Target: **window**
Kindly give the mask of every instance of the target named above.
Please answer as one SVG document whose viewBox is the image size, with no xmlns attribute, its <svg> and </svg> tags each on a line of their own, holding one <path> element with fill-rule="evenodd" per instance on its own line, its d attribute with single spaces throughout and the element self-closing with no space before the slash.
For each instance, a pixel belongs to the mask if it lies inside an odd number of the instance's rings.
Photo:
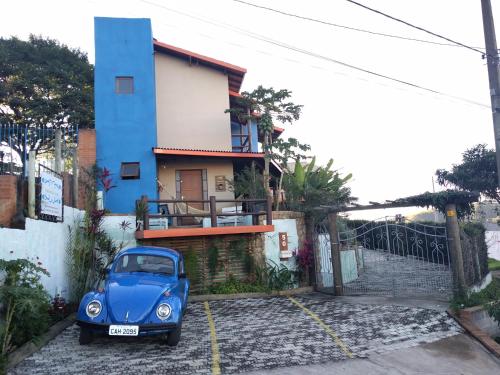
<svg viewBox="0 0 500 375">
<path fill-rule="evenodd" d="M 158 273 L 168 275 L 174 275 L 174 262 L 170 257 L 148 255 L 128 254 L 130 255 L 125 255 L 120 258 L 117 263 L 114 271 L 115 273 L 136 272 Z"/>
<path fill-rule="evenodd" d="M 139 179 L 140 177 L 140 163 L 138 162 L 122 162 L 121 165 L 120 175 L 122 179 Z"/>
<path fill-rule="evenodd" d="M 133 77 L 122 76 L 120 77 L 116 77 L 115 82 L 115 92 L 118 94 L 133 94 L 134 90 L 134 81 Z"/>
</svg>

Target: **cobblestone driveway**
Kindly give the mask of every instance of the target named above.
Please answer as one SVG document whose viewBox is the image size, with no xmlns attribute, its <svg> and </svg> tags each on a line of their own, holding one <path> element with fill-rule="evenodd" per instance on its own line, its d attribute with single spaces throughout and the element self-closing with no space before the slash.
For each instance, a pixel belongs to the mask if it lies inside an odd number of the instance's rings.
<svg viewBox="0 0 500 375">
<path fill-rule="evenodd" d="M 309 364 L 367 356 L 373 352 L 384 352 L 434 341 L 457 334 L 462 331 L 446 313 L 427 309 L 397 306 L 353 304 L 338 302 L 332 299 L 318 298 L 315 294 L 292 298 L 283 297 L 208 302 L 215 329 L 215 336 L 211 334 L 206 308 L 203 303 L 191 303 L 184 321 L 181 343 L 175 348 L 166 347 L 158 338 L 118 338 L 100 337 L 88 346 L 79 346 L 78 341 L 79 328 L 75 325 L 68 328 L 46 346 L 11 370 L 10 374 L 72 374 L 103 373 L 107 375 L 136 373 L 185 374 L 237 373 L 251 370 Z"/>
</svg>

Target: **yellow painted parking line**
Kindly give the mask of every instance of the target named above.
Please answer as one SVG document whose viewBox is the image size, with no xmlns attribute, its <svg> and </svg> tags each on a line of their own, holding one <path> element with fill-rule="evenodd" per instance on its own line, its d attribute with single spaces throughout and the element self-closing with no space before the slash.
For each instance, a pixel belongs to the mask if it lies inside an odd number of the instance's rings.
<svg viewBox="0 0 500 375">
<path fill-rule="evenodd" d="M 292 297 L 288 297 L 293 303 L 299 307 L 306 313 L 314 319 L 326 332 L 326 333 L 332 337 L 337 345 L 349 358 L 354 358 L 352 353 L 347 346 L 330 327 L 321 320 L 318 315 L 317 315 Z"/>
<path fill-rule="evenodd" d="M 204 305 L 206 314 L 209 325 L 210 331 L 211 344 L 212 358 L 212 375 L 221 375 L 220 362 L 220 357 L 214 321 L 210 310 L 209 303 L 205 300 Z"/>
</svg>

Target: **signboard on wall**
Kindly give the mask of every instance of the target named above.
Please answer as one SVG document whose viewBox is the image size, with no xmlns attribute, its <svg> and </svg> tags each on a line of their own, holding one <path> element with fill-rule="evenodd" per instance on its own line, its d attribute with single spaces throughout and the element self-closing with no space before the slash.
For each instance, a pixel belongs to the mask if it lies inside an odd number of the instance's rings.
<svg viewBox="0 0 500 375">
<path fill-rule="evenodd" d="M 279 232 L 279 241 L 280 259 L 284 259 L 292 257 L 292 252 L 289 250 L 288 245 L 288 236 L 287 232 Z"/>
<path fill-rule="evenodd" d="M 46 215 L 50 217 L 54 217 L 57 221 L 63 221 L 63 182 L 62 178 L 49 170 L 40 170 L 40 210 L 39 212 L 41 216 Z"/>
</svg>

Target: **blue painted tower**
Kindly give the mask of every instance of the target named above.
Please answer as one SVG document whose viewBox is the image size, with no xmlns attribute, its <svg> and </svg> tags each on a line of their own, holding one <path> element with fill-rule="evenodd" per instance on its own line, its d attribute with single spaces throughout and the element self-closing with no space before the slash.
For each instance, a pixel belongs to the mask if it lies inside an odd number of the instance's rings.
<svg viewBox="0 0 500 375">
<path fill-rule="evenodd" d="M 157 198 L 157 181 L 156 161 L 152 149 L 157 143 L 154 56 L 151 24 L 149 19 L 125 19 L 96 17 L 95 22 L 95 124 L 97 141 L 96 146 L 97 162 L 100 167 L 105 167 L 111 171 L 114 187 L 105 196 L 105 208 L 114 213 L 133 213 L 135 200 L 144 194 L 153 199 Z"/>
</svg>

